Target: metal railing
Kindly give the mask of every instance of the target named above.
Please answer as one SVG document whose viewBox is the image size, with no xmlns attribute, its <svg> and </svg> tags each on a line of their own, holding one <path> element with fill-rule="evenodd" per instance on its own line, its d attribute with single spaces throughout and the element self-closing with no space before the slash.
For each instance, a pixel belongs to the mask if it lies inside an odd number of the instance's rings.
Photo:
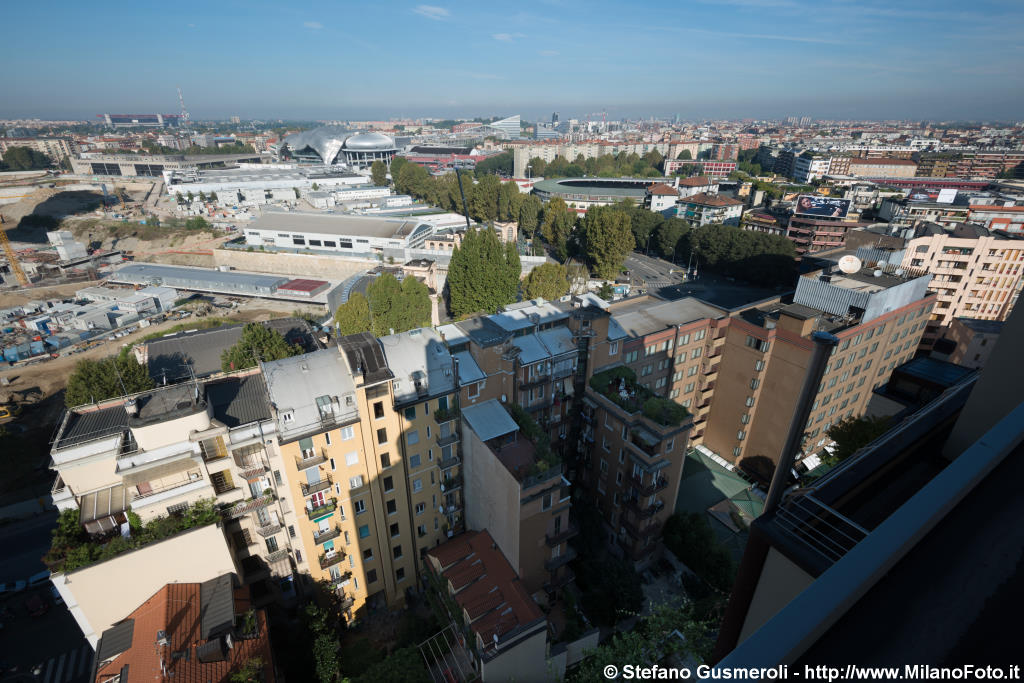
<svg viewBox="0 0 1024 683">
<path fill-rule="evenodd" d="M 321 544 L 329 540 L 339 537 L 341 533 L 340 528 L 336 526 L 323 532 L 314 533 L 314 539 L 317 544 Z"/>
<path fill-rule="evenodd" d="M 554 558 L 551 558 L 545 562 L 545 568 L 549 571 L 553 571 L 567 564 L 576 558 L 577 554 L 575 550 L 570 547 L 565 552 Z"/>
<path fill-rule="evenodd" d="M 315 483 L 300 483 L 300 486 L 303 496 L 309 496 L 324 490 L 329 489 L 332 484 L 332 480 L 330 476 L 328 476 L 324 479 Z"/>
<path fill-rule="evenodd" d="M 337 508 L 336 499 L 332 498 L 328 503 L 312 508 L 307 509 L 307 514 L 310 520 L 311 519 L 331 513 Z"/>
<path fill-rule="evenodd" d="M 550 546 L 556 546 L 578 535 L 579 531 L 578 527 L 574 525 L 569 525 L 568 527 L 556 534 L 545 534 L 546 543 Z"/>
<path fill-rule="evenodd" d="M 329 556 L 325 555 L 319 555 L 319 564 L 321 569 L 326 569 L 343 561 L 345 557 L 345 552 L 339 550 Z"/>
<path fill-rule="evenodd" d="M 837 561 L 868 535 L 868 531 L 819 500 L 810 494 L 790 496 L 776 511 L 775 522 L 778 527 L 810 550 L 830 563 Z"/>
<path fill-rule="evenodd" d="M 314 451 L 314 454 L 307 457 L 299 458 L 296 459 L 296 464 L 299 471 L 302 471 L 311 467 L 325 463 L 327 459 L 325 455 L 321 454 L 316 454 Z"/>
</svg>

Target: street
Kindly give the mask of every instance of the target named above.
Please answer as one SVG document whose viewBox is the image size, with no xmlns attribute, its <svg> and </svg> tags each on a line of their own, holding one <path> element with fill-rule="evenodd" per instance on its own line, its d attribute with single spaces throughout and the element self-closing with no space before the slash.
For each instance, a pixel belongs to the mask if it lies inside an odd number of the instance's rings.
<svg viewBox="0 0 1024 683">
<path fill-rule="evenodd" d="M 696 280 L 684 281 L 685 264 L 678 266 L 659 258 L 646 256 L 635 252 L 627 256 L 623 266 L 629 270 L 634 287 L 639 287 L 668 300 L 675 300 L 689 295 L 717 306 L 730 309 L 784 294 L 787 290 L 762 287 L 724 277 L 716 273 L 700 271 Z"/>
<path fill-rule="evenodd" d="M 682 273 L 673 273 L 672 270 L 683 270 L 667 261 L 635 252 L 628 255 L 623 266 L 630 271 L 631 280 L 635 283 L 644 282 L 641 286 L 649 291 L 653 291 L 660 288 L 681 283 L 683 279 Z"/>
</svg>

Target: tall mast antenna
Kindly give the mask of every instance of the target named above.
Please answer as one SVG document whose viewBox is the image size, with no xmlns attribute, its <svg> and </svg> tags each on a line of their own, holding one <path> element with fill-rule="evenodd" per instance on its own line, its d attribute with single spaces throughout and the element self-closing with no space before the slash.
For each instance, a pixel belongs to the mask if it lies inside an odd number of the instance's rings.
<svg viewBox="0 0 1024 683">
<path fill-rule="evenodd" d="M 186 108 L 183 97 L 182 89 L 178 86 L 177 89 L 181 111 L 181 121 L 179 125 L 185 132 L 190 132 L 190 115 Z"/>
</svg>

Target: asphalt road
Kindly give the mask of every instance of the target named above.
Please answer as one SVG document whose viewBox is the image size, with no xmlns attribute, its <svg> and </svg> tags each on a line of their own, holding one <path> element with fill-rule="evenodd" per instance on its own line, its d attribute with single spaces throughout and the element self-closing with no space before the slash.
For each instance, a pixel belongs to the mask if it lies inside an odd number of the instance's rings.
<svg viewBox="0 0 1024 683">
<path fill-rule="evenodd" d="M 688 296 L 692 296 L 727 309 L 733 308 L 782 294 L 786 291 L 782 289 L 777 290 L 752 285 L 712 273 L 706 273 L 698 271 L 696 279 L 687 281 L 684 276 L 685 265 L 676 265 L 659 258 L 645 256 L 639 253 L 633 253 L 626 258 L 624 265 L 630 272 L 634 287 L 639 287 L 666 299 L 673 300 Z"/>
<path fill-rule="evenodd" d="M 10 581 L 24 579 L 46 568 L 41 559 L 49 549 L 51 538 L 51 530 L 56 526 L 57 511 L 48 511 L 27 519 L 13 522 L 0 526 L 0 547 L 4 548 L 3 561 L 0 565 L 0 581 Z"/>
</svg>

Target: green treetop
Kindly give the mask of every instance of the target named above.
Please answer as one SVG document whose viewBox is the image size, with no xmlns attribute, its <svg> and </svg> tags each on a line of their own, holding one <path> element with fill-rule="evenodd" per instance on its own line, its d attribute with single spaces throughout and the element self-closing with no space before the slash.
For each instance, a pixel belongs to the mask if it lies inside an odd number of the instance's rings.
<svg viewBox="0 0 1024 683">
<path fill-rule="evenodd" d="M 454 249 L 449 266 L 448 285 L 451 312 L 456 316 L 463 316 L 482 311 L 494 314 L 500 307 L 516 301 L 521 271 L 521 264 L 515 244 L 503 244 L 493 229 L 471 229 L 466 234 L 460 246 Z"/>
<path fill-rule="evenodd" d="M 569 292 L 569 281 L 567 277 L 567 270 L 565 266 L 557 264 L 546 263 L 536 267 L 528 274 L 523 283 L 523 290 L 524 298 L 529 299 L 542 298 L 548 300 L 556 300 Z"/>
<path fill-rule="evenodd" d="M 280 333 L 259 323 L 249 323 L 243 328 L 242 336 L 238 343 L 223 352 L 221 358 L 223 372 L 229 372 L 255 366 L 260 361 L 273 361 L 301 354 L 302 350 L 300 346 L 289 344 Z"/>
<path fill-rule="evenodd" d="M 141 392 L 156 387 L 147 372 L 146 367 L 138 363 L 132 355 L 127 353 L 98 360 L 80 360 L 69 378 L 65 398 L 65 404 L 70 407 L 101 401 L 109 398 Z"/>
<path fill-rule="evenodd" d="M 595 206 L 589 209 L 582 223 L 582 232 L 584 253 L 593 266 L 593 270 L 599 278 L 613 279 L 617 276 L 626 257 L 635 248 L 635 241 L 630 226 L 629 216 L 625 211 L 612 207 Z"/>
</svg>

